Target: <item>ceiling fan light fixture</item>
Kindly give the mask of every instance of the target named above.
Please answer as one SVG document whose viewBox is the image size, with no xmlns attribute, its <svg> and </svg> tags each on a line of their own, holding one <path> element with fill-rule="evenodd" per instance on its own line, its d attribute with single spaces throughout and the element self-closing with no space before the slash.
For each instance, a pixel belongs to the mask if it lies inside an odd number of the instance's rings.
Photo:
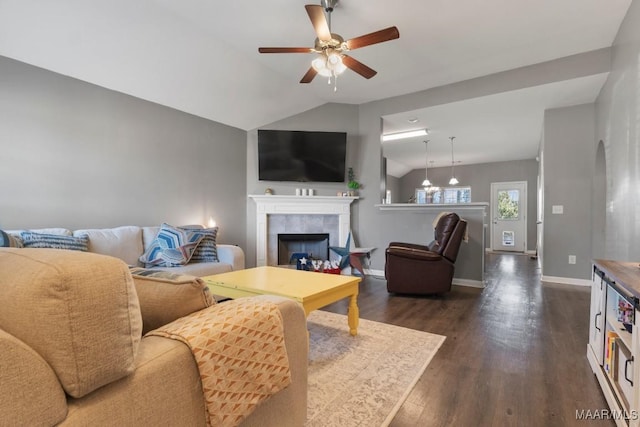
<svg viewBox="0 0 640 427">
<path fill-rule="evenodd" d="M 343 63 L 341 55 L 337 53 L 333 52 L 330 53 L 324 52 L 320 56 L 313 60 L 311 64 L 314 69 L 323 77 L 329 77 L 336 76 L 344 72 L 347 68 Z"/>
<path fill-rule="evenodd" d="M 333 77 L 335 92 L 338 88 L 335 84 L 337 76 L 342 73 L 348 68 L 365 78 L 370 79 L 375 76 L 377 72 L 354 58 L 343 53 L 399 38 L 399 30 L 394 26 L 346 40 L 338 34 L 331 32 L 331 15 L 339 0 L 322 0 L 320 5 L 306 4 L 305 8 L 317 35 L 314 48 L 292 47 L 258 47 L 259 53 L 313 53 L 320 54 L 321 61 L 312 60 L 312 66 L 299 82 L 307 85 L 318 74 L 329 78 L 329 85 Z M 319 63 L 324 59 L 324 64 Z"/>
<path fill-rule="evenodd" d="M 316 70 L 318 74 L 324 77 L 329 77 L 331 76 L 331 72 L 326 63 L 326 59 L 324 56 L 320 56 L 315 59 L 311 62 L 312 67 Z"/>
<path fill-rule="evenodd" d="M 342 64 L 342 59 L 338 53 L 333 52 L 328 54 L 327 55 L 327 66 L 331 67 L 335 67 L 339 64 Z"/>
<path fill-rule="evenodd" d="M 459 184 L 459 182 L 455 176 L 451 176 L 453 177 L 449 180 L 449 185 L 455 185 Z"/>
</svg>

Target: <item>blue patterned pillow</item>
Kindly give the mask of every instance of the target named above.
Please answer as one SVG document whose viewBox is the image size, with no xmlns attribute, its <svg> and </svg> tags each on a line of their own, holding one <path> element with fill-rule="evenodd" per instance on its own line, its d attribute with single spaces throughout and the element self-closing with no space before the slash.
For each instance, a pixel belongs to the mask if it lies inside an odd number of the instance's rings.
<svg viewBox="0 0 640 427">
<path fill-rule="evenodd" d="M 169 267 L 184 265 L 188 263 L 197 247 L 205 236 L 197 230 L 185 230 L 163 223 L 156 237 L 145 252 L 139 259 L 146 267 L 162 266 Z"/>
<path fill-rule="evenodd" d="M 25 248 L 47 248 L 71 250 L 88 251 L 88 243 L 89 239 L 87 235 L 72 236 L 45 234 L 26 231 L 21 233 L 21 237 Z"/>
<path fill-rule="evenodd" d="M 19 248 L 23 247 L 22 241 L 19 237 L 9 234 L 2 230 L 0 230 L 0 247 L 15 247 Z"/>
<path fill-rule="evenodd" d="M 209 262 L 219 262 L 217 251 L 217 237 L 218 227 L 216 227 L 205 229 L 198 229 L 186 227 L 180 227 L 181 229 L 195 232 L 203 234 L 204 237 L 194 252 L 190 262 L 194 263 Z"/>
</svg>

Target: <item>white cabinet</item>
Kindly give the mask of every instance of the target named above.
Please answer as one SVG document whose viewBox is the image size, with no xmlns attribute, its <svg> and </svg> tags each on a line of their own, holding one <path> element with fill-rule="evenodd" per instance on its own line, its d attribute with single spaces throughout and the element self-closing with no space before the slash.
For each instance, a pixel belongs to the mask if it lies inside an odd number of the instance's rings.
<svg viewBox="0 0 640 427">
<path fill-rule="evenodd" d="M 640 356 L 640 328 L 636 327 L 636 319 L 640 320 L 639 304 L 640 288 L 640 270 L 636 264 L 597 260 L 594 265 L 591 295 L 589 342 L 587 348 L 587 356 L 592 369 L 598 380 L 618 426 L 640 426 L 640 368 L 635 369 L 635 362 Z"/>
</svg>

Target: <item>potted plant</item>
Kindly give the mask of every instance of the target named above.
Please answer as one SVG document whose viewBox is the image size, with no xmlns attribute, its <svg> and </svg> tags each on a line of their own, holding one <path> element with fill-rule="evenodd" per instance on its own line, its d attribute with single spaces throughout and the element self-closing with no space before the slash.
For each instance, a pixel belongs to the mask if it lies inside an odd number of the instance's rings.
<svg viewBox="0 0 640 427">
<path fill-rule="evenodd" d="M 352 167 L 348 167 L 348 182 L 347 186 L 349 189 L 349 196 L 353 196 L 357 195 L 357 191 L 361 186 L 361 185 L 355 178 L 355 174 Z"/>
</svg>

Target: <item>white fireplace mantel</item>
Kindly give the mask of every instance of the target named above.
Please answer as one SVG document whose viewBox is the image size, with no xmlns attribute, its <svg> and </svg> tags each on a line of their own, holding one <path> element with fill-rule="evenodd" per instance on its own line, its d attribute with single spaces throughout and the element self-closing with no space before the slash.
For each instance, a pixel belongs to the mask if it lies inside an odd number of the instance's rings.
<svg viewBox="0 0 640 427">
<path fill-rule="evenodd" d="M 351 203 L 359 197 L 317 196 L 288 196 L 266 195 L 248 195 L 256 204 L 256 262 L 257 266 L 267 265 L 268 238 L 267 219 L 268 215 L 337 215 L 339 220 L 339 239 L 340 245 L 346 244 L 350 228 Z"/>
</svg>

